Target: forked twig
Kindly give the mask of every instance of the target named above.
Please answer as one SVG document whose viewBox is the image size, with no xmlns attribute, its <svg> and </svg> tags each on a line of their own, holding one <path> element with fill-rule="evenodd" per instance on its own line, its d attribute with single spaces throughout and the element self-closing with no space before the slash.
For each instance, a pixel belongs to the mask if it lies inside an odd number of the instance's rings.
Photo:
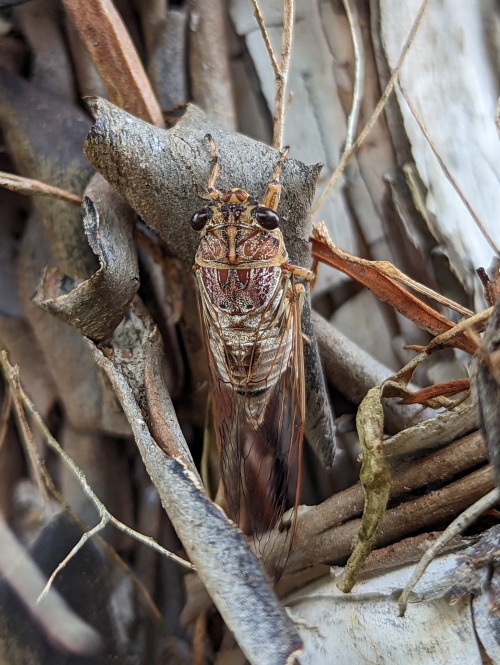
<svg viewBox="0 0 500 665">
<path fill-rule="evenodd" d="M 0 362 L 7 380 L 10 386 L 14 401 L 18 400 L 32 416 L 43 435 L 48 446 L 57 454 L 76 477 L 86 495 L 95 507 L 100 517 L 100 523 L 84 534 L 70 552 L 51 575 L 45 587 L 39 597 L 39 601 L 47 594 L 57 574 L 89 539 L 109 523 L 139 542 L 143 543 L 161 554 L 190 570 L 195 569 L 190 563 L 165 549 L 152 538 L 144 535 L 125 525 L 110 513 L 91 488 L 83 472 L 67 454 L 52 435 L 30 399 L 24 391 L 19 382 L 14 382 L 17 374 L 17 369 L 9 364 L 5 350 L 0 354 Z"/>
<path fill-rule="evenodd" d="M 399 59 L 383 92 L 373 112 L 357 138 L 350 148 L 345 147 L 338 164 L 317 200 L 313 206 L 311 212 L 312 216 L 315 216 L 324 203 L 343 172 L 347 163 L 350 159 L 358 150 L 372 129 L 383 109 L 395 85 L 409 50 L 412 45 L 421 22 L 429 0 L 423 0 L 401 52 Z"/>
<path fill-rule="evenodd" d="M 9 391 L 12 399 L 21 437 L 28 457 L 34 480 L 46 506 L 50 506 L 50 503 L 47 488 L 52 490 L 54 486 L 46 470 L 44 465 L 40 463 L 31 430 L 26 418 L 22 405 L 20 397 L 20 386 L 18 369 L 10 366 L 8 372 L 3 362 L 7 362 L 7 355 L 5 351 L 2 351 L 0 361 L 4 367 L 4 375 L 10 389 Z"/>
<path fill-rule="evenodd" d="M 404 615 L 408 601 L 409 595 L 414 587 L 422 576 L 428 566 L 442 548 L 453 538 L 461 533 L 483 513 L 497 503 L 500 499 L 500 488 L 495 488 L 468 508 L 458 516 L 429 548 L 419 562 L 409 580 L 398 601 L 400 616 Z"/>
<path fill-rule="evenodd" d="M 478 228 L 485 238 L 496 255 L 500 255 L 500 250 L 496 245 L 467 199 L 443 160 L 427 130 L 421 118 L 403 86 L 398 80 L 398 86 L 413 116 L 436 158 L 445 176 L 452 186 L 469 213 Z"/>
</svg>

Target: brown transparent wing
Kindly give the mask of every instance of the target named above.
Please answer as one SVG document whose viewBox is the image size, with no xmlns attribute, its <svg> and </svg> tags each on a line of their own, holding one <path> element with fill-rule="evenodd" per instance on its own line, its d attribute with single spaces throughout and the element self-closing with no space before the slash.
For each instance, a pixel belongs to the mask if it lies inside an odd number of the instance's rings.
<svg viewBox="0 0 500 665">
<path fill-rule="evenodd" d="M 294 283 L 293 277 L 284 274 L 282 286 L 285 305 L 277 320 L 264 324 L 277 326 L 278 340 L 273 363 L 280 365 L 281 376 L 274 386 L 258 395 L 246 394 L 244 390 L 236 391 L 230 381 L 231 374 L 240 375 L 242 368 L 231 366 L 235 359 L 227 348 L 223 355 L 227 360 L 226 368 L 229 379 L 223 380 L 217 368 L 214 356 L 215 345 L 225 345 L 216 310 L 202 298 L 201 307 L 212 389 L 214 422 L 221 461 L 221 470 L 227 513 L 244 532 L 253 536 L 259 553 L 264 558 L 268 556 L 272 545 L 266 534 L 272 528 L 278 524 L 285 510 L 297 504 L 299 486 L 299 472 L 304 420 L 304 387 L 302 341 L 300 320 L 303 298 L 303 287 Z M 248 371 L 248 385 L 253 387 L 252 374 L 258 374 L 259 354 L 257 349 Z M 288 346 L 284 340 L 291 330 L 292 336 L 291 351 L 282 357 Z M 287 544 L 283 553 L 277 556 L 281 567 L 288 550 Z M 257 330 L 256 341 L 268 331 Z M 260 413 L 258 419 L 254 417 L 256 410 Z M 268 375 L 274 373 L 272 364 Z M 290 532 L 290 541 L 293 534 L 293 527 Z"/>
</svg>

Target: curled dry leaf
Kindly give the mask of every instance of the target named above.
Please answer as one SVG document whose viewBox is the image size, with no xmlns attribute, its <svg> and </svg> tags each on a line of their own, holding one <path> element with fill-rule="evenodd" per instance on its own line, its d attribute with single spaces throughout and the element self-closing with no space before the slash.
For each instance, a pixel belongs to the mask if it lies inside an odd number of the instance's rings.
<svg viewBox="0 0 500 665">
<path fill-rule="evenodd" d="M 392 305 L 396 310 L 422 328 L 435 335 L 445 332 L 454 327 L 453 322 L 449 321 L 435 310 L 400 286 L 393 278 L 387 276 L 386 272 L 378 269 L 377 262 L 369 261 L 359 258 L 345 252 L 334 245 L 329 236 L 326 226 L 322 223 L 317 223 L 314 228 L 314 235 L 312 239 L 312 254 L 314 258 L 324 262 L 345 273 L 368 288 L 382 300 Z M 475 352 L 475 346 L 465 333 L 455 338 L 455 346 L 471 354 Z"/>
<path fill-rule="evenodd" d="M 383 427 L 384 421 L 382 403 L 383 386 L 370 389 L 360 406 L 357 413 L 356 420 L 358 433 L 362 448 L 363 458 L 360 479 L 364 489 L 365 497 L 361 527 L 354 540 L 352 552 L 344 570 L 344 574 L 338 584 L 340 590 L 347 592 L 351 590 L 362 566 L 373 546 L 388 502 L 391 483 L 389 468 L 385 459 L 383 448 Z"/>
<path fill-rule="evenodd" d="M 108 338 L 122 319 L 139 286 L 138 264 L 133 232 L 135 217 L 127 204 L 98 173 L 87 188 L 83 203 L 83 224 L 89 243 L 99 260 L 100 268 L 96 273 L 68 293 L 66 277 L 56 269 L 46 268 L 40 286 L 33 300 L 44 309 L 81 331 L 86 336 L 97 341 Z"/>
</svg>

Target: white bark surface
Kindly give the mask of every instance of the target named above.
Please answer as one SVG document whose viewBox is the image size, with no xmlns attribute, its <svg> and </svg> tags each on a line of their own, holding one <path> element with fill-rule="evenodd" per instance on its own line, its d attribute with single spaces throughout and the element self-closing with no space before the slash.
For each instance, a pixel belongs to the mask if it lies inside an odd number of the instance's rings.
<svg viewBox="0 0 500 665">
<path fill-rule="evenodd" d="M 494 120 L 498 89 L 493 63 L 487 48 L 487 16 L 482 21 L 482 1 L 433 0 L 428 6 L 421 27 L 401 72 L 400 79 L 449 171 L 498 247 L 500 243 L 500 226 L 497 219 L 500 206 L 500 146 Z M 411 143 L 412 153 L 421 178 L 428 189 L 426 206 L 435 216 L 435 223 L 469 269 L 492 264 L 493 252 L 445 175 L 406 103 L 398 90 L 398 98 L 406 132 Z M 380 0 L 382 39 L 390 66 L 394 66 L 421 2 L 416 0 L 400 3 Z"/>
</svg>

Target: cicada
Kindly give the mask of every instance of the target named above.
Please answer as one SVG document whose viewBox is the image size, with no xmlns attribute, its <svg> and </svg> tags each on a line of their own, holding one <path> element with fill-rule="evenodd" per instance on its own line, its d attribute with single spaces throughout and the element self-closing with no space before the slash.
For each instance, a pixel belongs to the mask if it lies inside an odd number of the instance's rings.
<svg viewBox="0 0 500 665">
<path fill-rule="evenodd" d="M 191 225 L 201 236 L 194 267 L 199 293 L 201 317 L 210 374 L 214 423 L 220 459 L 226 511 L 245 533 L 253 534 L 262 555 L 265 547 L 259 537 L 278 522 L 297 491 L 305 412 L 303 344 L 301 314 L 305 293 L 303 281 L 312 279 L 314 273 L 290 263 L 280 226 L 283 221 L 277 211 L 281 192 L 280 173 L 289 148 L 283 149 L 261 202 L 242 189 L 237 187 L 221 193 L 215 186 L 219 170 L 219 155 L 212 137 L 207 135 L 213 154 L 213 165 L 208 183 L 209 204 L 192 215 Z"/>
</svg>

